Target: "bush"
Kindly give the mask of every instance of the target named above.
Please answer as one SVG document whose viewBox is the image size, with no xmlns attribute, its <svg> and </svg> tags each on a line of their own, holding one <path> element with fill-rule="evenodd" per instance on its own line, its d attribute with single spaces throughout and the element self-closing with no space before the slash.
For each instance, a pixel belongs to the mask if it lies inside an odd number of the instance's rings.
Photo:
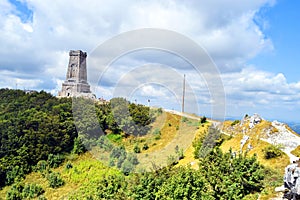
<svg viewBox="0 0 300 200">
<path fill-rule="evenodd" d="M 44 193 L 45 192 L 43 188 L 40 185 L 36 184 L 32 183 L 34 184 L 26 184 L 22 192 L 23 199 L 24 198 L 35 198 Z"/>
<path fill-rule="evenodd" d="M 48 160 L 47 160 L 49 167 L 53 168 L 57 168 L 64 160 L 64 156 L 63 156 L 59 154 L 55 155 L 51 154 L 48 155 Z"/>
<path fill-rule="evenodd" d="M 77 138 L 74 139 L 74 143 L 72 153 L 76 154 L 80 154 L 86 152 L 86 149 L 84 145 L 81 140 L 77 137 Z"/>
<path fill-rule="evenodd" d="M 207 119 L 204 115 L 202 118 L 201 116 L 200 123 L 202 124 L 206 122 L 207 120 Z"/>
<path fill-rule="evenodd" d="M 21 200 L 22 198 L 22 192 L 24 188 L 24 185 L 19 183 L 13 185 L 12 186 L 8 191 L 6 194 L 6 199 L 9 200 Z"/>
<path fill-rule="evenodd" d="M 70 162 L 68 162 L 65 167 L 66 169 L 70 169 L 74 167 L 73 166 Z"/>
<path fill-rule="evenodd" d="M 161 133 L 160 129 L 158 128 L 156 128 L 153 133 L 155 135 L 160 135 Z"/>
<path fill-rule="evenodd" d="M 130 175 L 128 174 L 133 171 L 135 167 L 129 160 L 125 160 L 122 164 L 121 167 L 122 172 L 126 175 Z"/>
<path fill-rule="evenodd" d="M 266 147 L 262 150 L 264 154 L 264 158 L 266 159 L 270 159 L 278 157 L 282 155 L 282 151 L 281 151 L 279 146 L 271 145 L 270 145 Z"/>
<path fill-rule="evenodd" d="M 133 151 L 134 149 L 134 153 L 140 153 L 141 151 L 139 146 L 138 145 L 137 143 L 136 146 L 135 144 Z"/>
<path fill-rule="evenodd" d="M 178 161 L 177 157 L 173 155 L 169 155 L 167 159 L 167 165 L 170 166 L 176 165 L 178 162 Z"/>
<path fill-rule="evenodd" d="M 122 135 L 118 134 L 115 134 L 111 133 L 113 134 L 108 134 L 107 137 L 110 141 L 118 143 L 121 142 L 122 138 Z"/>
<path fill-rule="evenodd" d="M 49 174 L 48 173 L 47 179 L 50 187 L 53 188 L 57 188 L 63 185 L 64 185 L 64 180 L 61 178 L 59 173 L 57 172 L 53 172 Z"/>
<path fill-rule="evenodd" d="M 48 166 L 47 161 L 43 160 L 41 160 L 37 163 L 36 167 L 36 170 L 42 173 L 45 171 L 46 171 L 46 170 Z"/>
<path fill-rule="evenodd" d="M 147 143 L 144 144 L 142 149 L 145 150 L 149 149 L 149 147 Z"/>
<path fill-rule="evenodd" d="M 163 112 L 162 108 L 158 108 L 157 111 L 158 114 L 162 114 Z"/>
<path fill-rule="evenodd" d="M 20 179 L 24 178 L 25 174 L 23 168 L 18 166 L 19 165 L 12 167 L 13 168 L 6 173 L 6 185 L 9 185 L 14 183 L 14 182 L 19 180 Z"/>
<path fill-rule="evenodd" d="M 236 120 L 232 122 L 231 125 L 232 126 L 233 126 L 240 123 L 240 120 Z"/>
<path fill-rule="evenodd" d="M 6 195 L 6 199 L 9 200 L 13 200 L 30 199 L 35 198 L 44 193 L 44 191 L 42 187 L 40 185 L 36 184 L 25 184 L 25 186 L 22 184 L 18 183 L 13 185 L 12 186 L 8 191 Z"/>
<path fill-rule="evenodd" d="M 160 140 L 161 138 L 161 136 L 160 135 L 156 135 L 154 139 L 156 140 Z"/>
<path fill-rule="evenodd" d="M 188 120 L 188 118 L 186 117 L 182 117 L 181 122 L 187 122 Z"/>
</svg>

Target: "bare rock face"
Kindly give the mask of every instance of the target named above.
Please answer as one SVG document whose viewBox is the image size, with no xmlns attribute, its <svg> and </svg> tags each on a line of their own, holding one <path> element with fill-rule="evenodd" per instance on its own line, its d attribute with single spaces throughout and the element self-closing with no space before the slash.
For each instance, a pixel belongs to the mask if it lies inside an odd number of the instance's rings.
<svg viewBox="0 0 300 200">
<path fill-rule="evenodd" d="M 262 119 L 258 114 L 254 114 L 254 115 L 250 117 L 249 122 L 249 127 L 252 129 L 255 125 L 260 123 L 262 120 Z"/>
<path fill-rule="evenodd" d="M 93 95 L 90 89 L 90 86 L 87 81 L 87 76 L 86 59 L 87 55 L 86 52 L 82 52 L 81 50 L 71 50 L 69 53 L 69 61 L 68 68 L 66 76 L 66 79 L 62 85 L 62 90 L 59 92 L 58 97 L 79 97 L 81 96 L 90 98 L 94 99 L 96 98 L 94 94 Z"/>
</svg>

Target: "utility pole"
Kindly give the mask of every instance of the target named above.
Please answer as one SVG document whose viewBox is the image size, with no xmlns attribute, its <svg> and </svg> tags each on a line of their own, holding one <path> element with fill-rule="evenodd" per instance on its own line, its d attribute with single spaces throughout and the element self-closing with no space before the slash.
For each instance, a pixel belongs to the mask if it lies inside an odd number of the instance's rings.
<svg viewBox="0 0 300 200">
<path fill-rule="evenodd" d="M 182 102 L 182 113 L 184 113 L 184 108 L 185 94 L 185 79 L 186 75 L 184 73 L 183 85 L 183 89 Z"/>
</svg>

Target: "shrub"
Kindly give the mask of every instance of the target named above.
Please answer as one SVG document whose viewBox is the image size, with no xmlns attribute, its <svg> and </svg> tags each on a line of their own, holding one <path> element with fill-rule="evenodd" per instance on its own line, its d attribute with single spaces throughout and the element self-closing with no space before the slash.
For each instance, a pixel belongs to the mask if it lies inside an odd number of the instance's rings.
<svg viewBox="0 0 300 200">
<path fill-rule="evenodd" d="M 206 122 L 207 120 L 207 119 L 204 115 L 202 118 L 201 116 L 200 123 L 202 124 Z"/>
<path fill-rule="evenodd" d="M 147 143 L 144 144 L 142 149 L 145 150 L 149 149 L 149 147 Z"/>
<path fill-rule="evenodd" d="M 64 156 L 63 156 L 60 154 L 55 155 L 51 154 L 48 155 L 48 160 L 47 160 L 49 167 L 57 168 L 64 160 Z"/>
<path fill-rule="evenodd" d="M 232 126 L 233 126 L 240 123 L 240 120 L 236 120 L 232 122 L 231 125 Z"/>
<path fill-rule="evenodd" d="M 173 155 L 169 155 L 167 159 L 167 165 L 170 166 L 176 165 L 178 162 L 178 161 L 177 157 Z"/>
<path fill-rule="evenodd" d="M 118 143 L 121 142 L 122 138 L 123 137 L 119 134 L 115 134 L 111 133 L 113 134 L 108 134 L 107 137 L 110 141 Z"/>
<path fill-rule="evenodd" d="M 184 152 L 182 148 L 177 152 L 178 158 L 178 160 L 180 160 L 184 158 Z"/>
<path fill-rule="evenodd" d="M 22 198 L 22 193 L 24 186 L 23 184 L 18 183 L 13 185 L 12 186 L 7 192 L 6 195 L 6 199 L 9 200 L 21 200 Z"/>
<path fill-rule="evenodd" d="M 23 178 L 25 175 L 23 168 L 17 165 L 17 166 L 12 167 L 11 170 L 9 170 L 6 174 L 6 184 L 8 185 L 12 184 L 16 181 Z"/>
<path fill-rule="evenodd" d="M 129 160 L 126 160 L 122 163 L 121 168 L 122 172 L 126 175 L 130 175 L 128 174 L 133 171 L 135 167 L 134 166 Z"/>
<path fill-rule="evenodd" d="M 182 117 L 181 122 L 187 122 L 188 120 L 188 118 L 186 117 Z"/>
<path fill-rule="evenodd" d="M 26 184 L 22 192 L 23 199 L 24 198 L 35 198 L 44 193 L 45 192 L 43 188 L 40 185 L 36 184 L 32 183 L 34 184 Z"/>
<path fill-rule="evenodd" d="M 141 151 L 139 146 L 138 145 L 137 143 L 134 147 L 134 149 L 133 149 L 135 153 L 140 153 Z"/>
<path fill-rule="evenodd" d="M 160 135 L 161 133 L 160 129 L 158 128 L 156 128 L 153 133 L 155 135 Z"/>
<path fill-rule="evenodd" d="M 61 178 L 59 173 L 57 172 L 53 172 L 49 174 L 48 173 L 47 179 L 50 187 L 53 188 L 57 188 L 63 185 L 64 185 L 64 180 Z"/>
<path fill-rule="evenodd" d="M 162 108 L 158 108 L 157 111 L 158 114 L 162 114 L 163 112 Z"/>
<path fill-rule="evenodd" d="M 65 167 L 66 169 L 70 169 L 74 167 L 73 166 L 70 162 L 68 162 Z"/>
<path fill-rule="evenodd" d="M 271 145 L 270 145 L 266 147 L 262 150 L 264 154 L 264 158 L 267 159 L 275 158 L 280 156 L 282 155 L 282 151 L 281 151 L 279 146 Z"/>
<path fill-rule="evenodd" d="M 41 160 L 37 163 L 36 168 L 36 170 L 42 173 L 45 171 L 46 171 L 47 167 L 48 166 L 47 161 L 43 160 Z"/>
<path fill-rule="evenodd" d="M 156 135 L 154 139 L 157 140 L 161 139 L 161 136 L 160 135 Z"/>
<path fill-rule="evenodd" d="M 85 146 L 84 145 L 81 140 L 77 137 L 77 138 L 74 139 L 74 143 L 72 153 L 76 154 L 80 154 L 85 152 L 86 150 Z"/>
<path fill-rule="evenodd" d="M 6 199 L 9 200 L 13 200 L 30 199 L 35 198 L 44 193 L 44 192 L 43 188 L 39 185 L 34 183 L 32 184 L 26 184 L 19 183 L 12 185 L 12 187 L 8 191 L 6 195 Z"/>
</svg>

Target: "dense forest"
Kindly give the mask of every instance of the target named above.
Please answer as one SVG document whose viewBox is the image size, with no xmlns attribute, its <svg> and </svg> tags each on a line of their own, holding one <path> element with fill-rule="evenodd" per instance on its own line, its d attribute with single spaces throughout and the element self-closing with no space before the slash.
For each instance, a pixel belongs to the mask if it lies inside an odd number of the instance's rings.
<svg viewBox="0 0 300 200">
<path fill-rule="evenodd" d="M 22 182 L 25 175 L 33 171 L 39 172 L 49 181 L 49 185 L 53 188 L 57 188 L 65 184 L 59 174 L 50 170 L 64 163 L 65 155 L 83 153 L 89 148 L 93 148 L 87 144 L 95 144 L 110 151 L 111 158 L 124 157 L 120 166 L 116 168 L 119 160 L 111 159 L 108 168 L 114 169 L 113 173 L 103 176 L 101 180 L 93 181 L 93 186 L 86 189 L 84 193 L 71 195 L 69 199 L 202 199 L 241 199 L 247 195 L 261 191 L 264 187 L 265 174 L 270 172 L 259 164 L 255 156 L 251 157 L 242 154 L 234 155 L 230 152 L 223 153 L 218 147 L 222 140 L 218 131 L 212 128 L 206 133 L 212 136 L 199 138 L 193 144 L 196 150 L 195 155 L 199 162 L 199 169 L 195 170 L 189 167 L 175 167 L 175 162 L 165 167 L 153 165 L 153 170 L 149 172 L 134 173 L 130 170 L 126 170 L 125 162 L 139 163 L 133 152 L 127 152 L 121 144 L 117 144 L 107 139 L 113 135 L 123 137 L 138 137 L 146 134 L 155 116 L 148 107 L 131 103 L 122 98 L 114 98 L 107 104 L 100 104 L 84 99 L 77 99 L 76 108 L 70 98 L 57 98 L 43 91 L 28 94 L 20 90 L 0 89 L 0 186 L 13 185 L 6 195 L 6 199 L 25 199 L 42 195 L 44 190 L 39 185 L 27 185 Z M 215 143 L 204 155 L 202 145 L 207 143 L 207 139 Z M 65 169 L 72 169 L 72 163 L 65 163 Z M 74 112 L 87 113 L 87 115 L 77 114 L 73 116 Z M 96 119 L 90 113 L 96 113 Z M 100 129 L 94 124 L 99 123 Z M 77 116 L 91 116 L 82 118 Z"/>
</svg>

